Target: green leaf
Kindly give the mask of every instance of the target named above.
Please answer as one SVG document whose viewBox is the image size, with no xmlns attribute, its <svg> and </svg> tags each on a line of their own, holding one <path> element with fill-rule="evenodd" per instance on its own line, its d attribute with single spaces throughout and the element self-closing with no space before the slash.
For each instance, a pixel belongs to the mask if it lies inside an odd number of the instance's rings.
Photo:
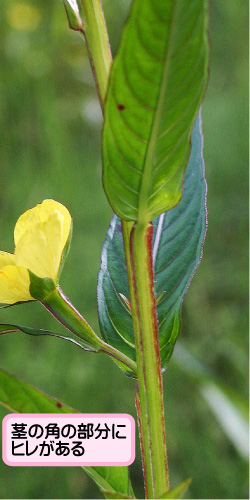
<svg viewBox="0 0 250 500">
<path fill-rule="evenodd" d="M 33 298 L 37 300 L 42 301 L 56 289 L 54 281 L 50 278 L 41 278 L 37 276 L 29 270 L 28 269 L 30 280 L 30 293 Z"/>
<path fill-rule="evenodd" d="M 161 496 L 159 500 L 164 499 L 181 499 L 187 490 L 192 480 L 192 478 L 190 478 L 188 479 L 179 485 L 175 487 Z"/>
<path fill-rule="evenodd" d="M 63 340 L 70 342 L 84 350 L 89 350 L 89 347 L 86 347 L 85 342 L 81 343 L 81 340 L 77 342 L 73 339 L 68 337 L 65 337 L 49 330 L 33 328 L 31 327 L 17 325 L 11 324 L 0 324 L 0 335 L 1 335 L 14 332 L 21 332 L 30 335 L 35 336 L 46 335 L 56 337 Z"/>
<path fill-rule="evenodd" d="M 208 44 L 207 35 L 207 2 L 199 0 L 134 0 L 128 21 L 124 29 L 119 49 L 112 66 L 105 109 L 105 120 L 103 138 L 103 182 L 107 197 L 115 213 L 125 220 L 138 220 L 146 222 L 176 205 L 181 196 L 184 171 L 189 157 L 191 132 L 205 88 L 207 77 Z"/>
<path fill-rule="evenodd" d="M 201 259 L 203 243 L 206 229 L 206 186 L 202 153 L 201 119 L 198 115 L 192 134 L 192 149 L 185 175 L 182 199 L 177 206 L 161 215 L 153 220 L 154 233 L 153 246 L 155 290 L 157 300 L 157 309 L 162 367 L 165 367 L 167 362 L 171 355 L 180 329 L 180 311 L 182 302 L 193 275 Z M 102 334 L 106 341 L 123 352 L 134 360 L 135 356 L 132 318 L 123 295 L 129 300 L 129 292 L 120 220 L 117 216 L 113 216 L 102 250 L 102 258 L 100 271 L 98 277 L 98 305 L 100 326 Z"/>
<path fill-rule="evenodd" d="M 78 413 L 78 411 L 68 406 L 31 385 L 12 374 L 0 368 L 0 404 L 12 412 L 21 413 Z M 104 489 L 108 491 L 106 498 L 118 498 L 114 496 L 108 496 L 108 494 L 114 495 L 120 493 L 125 496 L 120 498 L 134 498 L 131 484 L 129 478 L 128 467 L 82 467 L 85 471 L 96 483 L 105 495 Z"/>
<path fill-rule="evenodd" d="M 21 413 L 75 413 L 77 411 L 45 393 L 10 373 L 0 368 L 0 404 L 12 412 Z"/>
<path fill-rule="evenodd" d="M 106 498 L 135 498 L 130 480 L 129 479 L 128 467 L 119 467 L 113 466 L 111 467 L 88 467 L 84 468 L 86 472 L 96 483 Z"/>
<path fill-rule="evenodd" d="M 81 13 L 81 5 L 80 1 L 76 0 L 63 0 L 63 2 L 68 20 L 69 26 L 69 28 L 75 31 L 80 31 L 84 29 L 84 24 L 82 20 Z"/>
</svg>

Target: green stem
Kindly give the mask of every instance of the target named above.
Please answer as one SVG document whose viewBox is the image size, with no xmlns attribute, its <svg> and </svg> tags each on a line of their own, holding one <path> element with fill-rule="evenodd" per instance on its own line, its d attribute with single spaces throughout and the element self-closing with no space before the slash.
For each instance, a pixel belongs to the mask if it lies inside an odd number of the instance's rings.
<svg viewBox="0 0 250 500">
<path fill-rule="evenodd" d="M 139 392 L 138 381 L 135 388 L 135 398 L 138 420 L 138 424 L 140 435 L 141 450 L 146 498 L 153 498 L 154 494 L 151 471 L 151 457 L 150 448 L 149 433 L 144 431 L 147 427 L 146 395 L 144 390 Z M 122 223 L 123 238 L 126 261 L 127 273 L 130 292 L 131 313 L 132 313 L 135 338 L 136 348 L 136 353 L 139 348 L 139 331 L 140 331 L 136 308 L 136 301 L 133 283 L 133 276 L 131 263 L 130 242 L 130 237 L 134 222 L 128 222 L 123 220 Z M 141 378 L 139 374 L 142 374 L 142 367 L 139 358 L 139 367 L 138 378 Z"/>
<path fill-rule="evenodd" d="M 96 352 L 103 352 L 113 357 L 130 369 L 132 376 L 136 376 L 136 363 L 134 362 L 124 354 L 113 347 L 107 344 L 99 337 L 95 333 L 80 313 L 79 313 L 59 287 L 57 287 L 43 300 L 41 302 L 53 315 L 65 327 L 75 335 L 81 339 L 86 349 L 95 351 Z"/>
<path fill-rule="evenodd" d="M 86 24 L 83 33 L 85 37 L 89 58 L 96 84 L 102 109 L 103 110 L 106 94 L 108 82 L 109 74 L 112 62 L 112 58 L 106 26 L 101 3 L 101 0 L 81 0 L 84 16 L 84 20 Z"/>
<path fill-rule="evenodd" d="M 169 489 L 166 449 L 161 369 L 156 311 L 156 305 L 153 284 L 152 249 L 152 225 L 134 225 L 130 235 L 130 248 L 128 238 L 131 226 L 123 220 L 123 232 L 127 263 L 132 315 L 134 328 L 137 366 L 138 389 L 136 393 L 136 401 L 138 414 L 146 491 L 147 498 L 158 498 Z"/>
</svg>

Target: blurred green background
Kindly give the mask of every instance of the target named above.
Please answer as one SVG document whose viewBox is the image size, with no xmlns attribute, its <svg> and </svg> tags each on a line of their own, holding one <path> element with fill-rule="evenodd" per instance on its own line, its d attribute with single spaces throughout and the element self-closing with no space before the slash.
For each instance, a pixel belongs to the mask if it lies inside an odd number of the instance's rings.
<svg viewBox="0 0 250 500">
<path fill-rule="evenodd" d="M 164 376 L 166 428 L 171 486 L 191 476 L 193 480 L 187 498 L 248 498 L 246 435 L 246 418 L 248 387 L 248 362 L 247 355 L 248 333 L 247 266 L 248 149 L 247 50 L 248 5 L 245 1 L 221 2 L 210 0 L 211 67 L 209 83 L 203 107 L 204 152 L 208 185 L 208 229 L 202 262 L 192 282 L 183 306 L 181 335 L 173 358 Z M 45 198 L 51 197 L 66 205 L 75 220 L 72 246 L 61 280 L 62 288 L 94 328 L 98 330 L 96 306 L 96 279 L 100 261 L 101 247 L 112 213 L 102 190 L 101 175 L 101 138 L 102 118 L 84 44 L 79 35 L 69 30 L 63 6 L 60 0 L 1 0 L 0 132 L 1 166 L 0 211 L 1 250 L 13 252 L 13 227 L 19 215 Z M 105 356 L 86 353 L 57 339 L 28 337 L 20 333 L 0 338 L 1 366 L 83 412 L 128 412 L 136 418 L 134 402 L 134 384 Z M 99 490 L 80 468 L 9 468 L 0 461 L 0 498 L 100 498 Z M 1 311 L 1 323 L 10 322 L 64 331 L 40 304 L 33 303 Z M 103 1 L 113 54 L 117 48 L 122 26 L 129 9 L 129 0 Z M 137 459 L 131 467 L 132 482 L 139 498 L 143 498 L 139 445 L 137 440 Z M 8 412 L 1 408 L 0 418 Z"/>
</svg>

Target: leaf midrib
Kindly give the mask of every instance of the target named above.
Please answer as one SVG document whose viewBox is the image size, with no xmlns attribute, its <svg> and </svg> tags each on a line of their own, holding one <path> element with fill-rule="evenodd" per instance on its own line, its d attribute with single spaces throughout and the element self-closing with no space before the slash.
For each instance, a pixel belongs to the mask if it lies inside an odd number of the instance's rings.
<svg viewBox="0 0 250 500">
<path fill-rule="evenodd" d="M 162 105 L 165 94 L 165 89 L 167 85 L 168 76 L 170 64 L 170 60 L 172 55 L 172 47 L 175 30 L 175 25 L 174 20 L 176 16 L 177 6 L 178 0 L 175 1 L 173 7 L 170 24 L 170 31 L 166 41 L 166 47 L 165 52 L 167 56 L 165 60 L 160 87 L 159 88 L 155 113 L 152 122 L 150 133 L 150 137 L 146 151 L 140 190 L 139 194 L 138 211 L 138 223 L 147 224 L 150 219 L 150 214 L 148 208 L 148 197 L 152 179 L 153 158 L 157 142 L 157 139 L 161 116 Z"/>
</svg>

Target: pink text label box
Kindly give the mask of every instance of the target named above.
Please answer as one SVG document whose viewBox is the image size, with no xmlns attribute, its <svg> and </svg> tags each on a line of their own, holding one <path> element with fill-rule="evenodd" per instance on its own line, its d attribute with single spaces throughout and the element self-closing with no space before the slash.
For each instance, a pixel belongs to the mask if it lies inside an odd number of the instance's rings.
<svg viewBox="0 0 250 500">
<path fill-rule="evenodd" d="M 2 424 L 3 436 L 2 454 L 4 463 L 11 466 L 124 466 L 129 465 L 135 460 L 135 421 L 129 414 L 10 414 L 4 417 Z"/>
</svg>

